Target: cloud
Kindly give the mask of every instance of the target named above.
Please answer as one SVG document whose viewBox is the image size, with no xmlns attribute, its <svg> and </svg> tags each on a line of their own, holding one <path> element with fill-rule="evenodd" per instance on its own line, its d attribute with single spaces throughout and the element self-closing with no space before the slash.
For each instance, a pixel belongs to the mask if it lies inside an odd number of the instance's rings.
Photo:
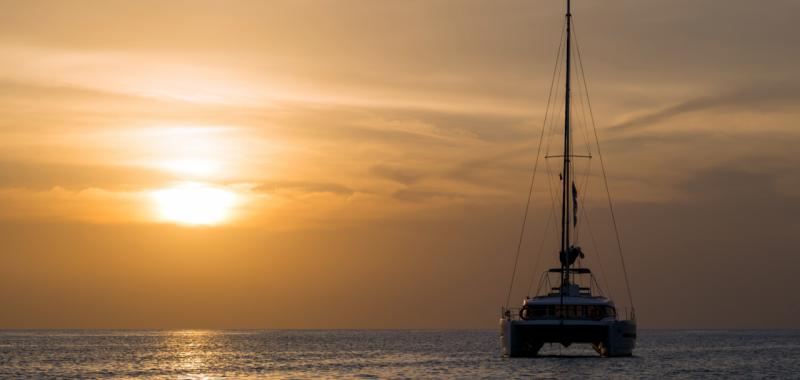
<svg viewBox="0 0 800 380">
<path fill-rule="evenodd" d="M 423 202 L 435 200 L 445 200 L 450 201 L 464 198 L 463 194 L 452 192 L 436 191 L 410 188 L 396 191 L 392 195 L 393 198 L 401 201 L 412 202 Z"/>
<path fill-rule="evenodd" d="M 0 187 L 7 188 L 21 188 L 33 190 L 48 190 L 54 188 L 61 188 L 75 191 L 79 191 L 91 188 L 99 188 L 109 190 L 140 190 L 164 185 L 171 179 L 169 175 L 159 171 L 127 166 L 103 165 L 88 165 L 0 161 Z"/>
<path fill-rule="evenodd" d="M 789 173 L 772 172 L 769 164 L 755 165 L 742 164 L 711 168 L 696 173 L 678 186 L 689 195 L 688 201 L 693 204 L 704 203 L 714 204 L 720 208 L 719 212 L 726 213 L 758 213 L 771 220 L 791 224 L 800 211 L 800 197 L 795 193 L 783 192 L 779 186 L 783 175 L 793 176 Z M 769 220 L 754 218 L 753 223 L 760 223 L 772 224 Z M 753 169 L 743 169 L 751 165 Z"/>
<path fill-rule="evenodd" d="M 378 177 L 387 179 L 406 185 L 410 185 L 425 177 L 426 173 L 414 168 L 408 167 L 403 167 L 395 165 L 383 164 L 373 166 L 370 170 L 370 172 Z"/>
<path fill-rule="evenodd" d="M 299 194 L 328 193 L 348 196 L 353 194 L 357 191 L 341 184 L 329 182 L 312 182 L 290 181 L 275 181 L 277 182 L 263 183 L 253 188 L 254 191 L 269 193 L 282 193 L 287 192 L 291 194 Z"/>
<path fill-rule="evenodd" d="M 756 111 L 766 111 L 778 109 L 789 110 L 800 101 L 800 83 L 779 83 L 745 86 L 727 90 L 719 91 L 715 94 L 693 98 L 657 111 L 650 112 L 633 118 L 627 121 L 610 126 L 608 131 L 617 132 L 622 132 L 651 126 L 685 114 L 703 111 L 722 110 L 733 112 Z"/>
</svg>

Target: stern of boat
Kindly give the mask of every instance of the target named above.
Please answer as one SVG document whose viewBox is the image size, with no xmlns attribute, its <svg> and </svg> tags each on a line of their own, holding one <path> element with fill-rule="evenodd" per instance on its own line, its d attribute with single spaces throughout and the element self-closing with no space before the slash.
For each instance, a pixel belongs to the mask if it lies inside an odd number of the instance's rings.
<svg viewBox="0 0 800 380">
<path fill-rule="evenodd" d="M 607 357 L 618 357 L 631 356 L 635 347 L 637 326 L 634 320 L 616 320 L 594 321 L 566 320 L 524 320 L 515 318 L 511 312 L 505 312 L 499 321 L 501 350 L 504 357 L 533 357 L 537 356 L 544 343 L 556 343 L 567 347 L 575 343 L 589 343 L 600 356 Z"/>
<path fill-rule="evenodd" d="M 516 320 L 504 318 L 500 320 L 500 326 L 501 344 L 503 356 L 510 357 L 536 357 L 544 342 L 535 334 L 526 333 L 519 330 L 521 326 L 520 321 Z"/>
<path fill-rule="evenodd" d="M 602 356 L 610 357 L 631 356 L 636 343 L 637 331 L 636 321 L 630 320 L 619 320 L 613 322 L 609 327 L 607 340 L 601 342 L 593 343 L 593 348 Z"/>
</svg>

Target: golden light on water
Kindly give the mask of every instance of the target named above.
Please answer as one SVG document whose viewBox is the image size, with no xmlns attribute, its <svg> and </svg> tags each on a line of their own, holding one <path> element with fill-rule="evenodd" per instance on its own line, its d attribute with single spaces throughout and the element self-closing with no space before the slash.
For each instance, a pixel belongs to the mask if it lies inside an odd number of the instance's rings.
<svg viewBox="0 0 800 380">
<path fill-rule="evenodd" d="M 205 184 L 191 182 L 152 192 L 151 195 L 156 205 L 161 220 L 188 225 L 213 225 L 222 223 L 229 220 L 232 208 L 237 202 L 237 195 L 230 191 Z"/>
</svg>

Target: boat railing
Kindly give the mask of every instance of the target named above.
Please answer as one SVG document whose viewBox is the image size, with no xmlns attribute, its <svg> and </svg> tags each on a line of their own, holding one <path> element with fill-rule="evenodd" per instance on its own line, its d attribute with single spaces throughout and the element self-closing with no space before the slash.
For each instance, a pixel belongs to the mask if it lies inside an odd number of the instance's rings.
<svg viewBox="0 0 800 380">
<path fill-rule="evenodd" d="M 501 319 L 510 320 L 522 320 L 521 314 L 522 308 L 509 308 L 501 307 Z M 636 321 L 635 309 L 626 307 L 627 308 L 617 309 L 615 317 L 619 320 Z M 555 316 L 546 317 L 546 316 L 538 319 L 558 319 L 561 317 Z M 585 317 L 583 318 L 573 318 L 576 319 L 595 320 L 591 318 Z"/>
<path fill-rule="evenodd" d="M 604 292 L 597 279 L 588 268 L 572 268 L 568 271 L 576 276 L 588 277 L 588 281 L 574 281 L 581 286 L 579 290 L 581 295 L 590 295 L 597 294 L 603 296 Z M 553 282 L 551 282 L 551 275 L 561 273 L 561 268 L 552 268 L 543 272 L 539 279 L 536 291 L 534 294 L 541 294 L 542 290 L 551 289 L 549 294 L 553 295 L 561 292 L 561 286 L 553 286 Z"/>
<path fill-rule="evenodd" d="M 521 308 L 509 308 L 501 307 L 501 319 L 512 320 L 521 320 L 520 314 L 521 310 Z"/>
</svg>

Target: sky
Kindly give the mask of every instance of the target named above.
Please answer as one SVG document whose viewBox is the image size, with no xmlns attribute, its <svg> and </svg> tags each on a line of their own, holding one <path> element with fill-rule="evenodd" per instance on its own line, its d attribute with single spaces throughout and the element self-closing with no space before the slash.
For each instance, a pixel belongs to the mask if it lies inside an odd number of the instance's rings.
<svg viewBox="0 0 800 380">
<path fill-rule="evenodd" d="M 284 1 L 0 1 L 0 182 L 0 328 L 495 328 L 508 291 L 532 168 L 536 158 L 563 21 L 564 3 L 552 0 Z M 643 328 L 799 328 L 800 294 L 792 289 L 800 263 L 800 156 L 796 150 L 800 143 L 800 34 L 798 1 L 686 0 L 574 0 L 574 20 L 639 324 Z M 630 307 L 596 155 L 582 167 L 582 222 L 593 230 L 579 240 L 602 285 L 621 310 Z M 512 307 L 521 302 L 543 269 L 557 265 L 556 235 L 549 223 L 555 172 L 539 169 L 512 295 Z"/>
</svg>

